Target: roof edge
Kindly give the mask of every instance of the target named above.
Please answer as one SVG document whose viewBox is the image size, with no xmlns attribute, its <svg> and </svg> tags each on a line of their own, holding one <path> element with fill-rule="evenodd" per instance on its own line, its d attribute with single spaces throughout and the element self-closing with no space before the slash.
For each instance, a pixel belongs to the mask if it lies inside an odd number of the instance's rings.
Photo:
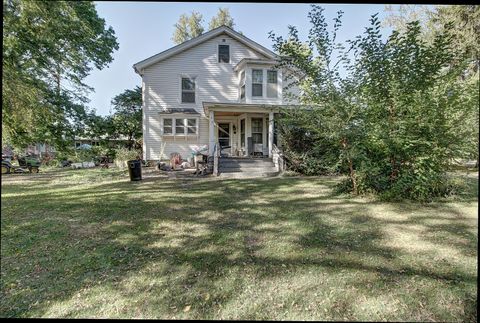
<svg viewBox="0 0 480 323">
<path fill-rule="evenodd" d="M 240 42 L 261 53 L 267 57 L 274 59 L 278 57 L 274 52 L 241 34 L 227 26 L 220 26 L 205 33 L 161 52 L 136 63 L 133 66 L 135 72 L 141 75 L 142 69 L 168 58 L 178 53 L 193 47 L 218 35 L 225 33 Z"/>
</svg>

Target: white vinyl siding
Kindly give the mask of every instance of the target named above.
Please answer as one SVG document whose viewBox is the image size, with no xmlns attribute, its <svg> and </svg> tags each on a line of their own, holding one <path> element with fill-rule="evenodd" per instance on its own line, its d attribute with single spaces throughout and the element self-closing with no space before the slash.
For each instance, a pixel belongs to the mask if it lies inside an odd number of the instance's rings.
<svg viewBox="0 0 480 323">
<path fill-rule="evenodd" d="M 238 102 L 238 88 L 239 80 L 232 68 L 242 59 L 246 57 L 253 58 L 266 58 L 266 57 L 226 35 L 221 35 L 150 66 L 144 69 L 143 76 L 144 140 L 144 158 L 150 160 L 166 159 L 174 152 L 180 153 L 183 158 L 191 156 L 191 151 L 208 144 L 208 120 L 204 114 L 202 102 Z M 169 136 L 163 137 L 163 128 L 161 110 L 166 109 L 173 109 L 182 107 L 193 107 L 200 115 L 197 122 L 197 134 L 188 136 Z M 181 102 L 181 76 L 196 75 L 195 81 L 196 85 L 196 102 L 187 104 Z M 230 63 L 218 63 L 218 44 L 222 43 L 222 39 L 226 39 L 226 44 L 230 45 Z M 162 142 L 166 142 L 162 156 L 159 155 L 163 145 Z"/>
</svg>

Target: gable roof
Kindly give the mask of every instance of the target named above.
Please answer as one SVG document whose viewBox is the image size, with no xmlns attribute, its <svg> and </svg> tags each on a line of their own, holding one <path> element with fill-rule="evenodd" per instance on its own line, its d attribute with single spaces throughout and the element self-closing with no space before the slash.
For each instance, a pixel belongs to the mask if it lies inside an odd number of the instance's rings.
<svg viewBox="0 0 480 323">
<path fill-rule="evenodd" d="M 166 50 L 134 64 L 133 67 L 136 73 L 142 75 L 142 69 L 188 49 L 193 47 L 199 44 L 222 34 L 226 34 L 234 39 L 259 52 L 269 58 L 274 59 L 278 57 L 274 52 L 257 43 L 241 34 L 226 26 L 221 26 L 199 36 L 184 42 L 178 45 Z"/>
</svg>

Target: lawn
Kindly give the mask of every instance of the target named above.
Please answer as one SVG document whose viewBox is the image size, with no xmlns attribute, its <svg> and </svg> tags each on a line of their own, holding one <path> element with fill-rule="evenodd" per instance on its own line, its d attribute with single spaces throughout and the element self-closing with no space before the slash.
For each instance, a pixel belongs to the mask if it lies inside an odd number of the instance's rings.
<svg viewBox="0 0 480 323">
<path fill-rule="evenodd" d="M 470 192 L 460 198 L 440 200 L 431 204 L 377 202 L 373 199 L 335 195 L 333 188 L 338 179 L 325 177 L 228 180 L 147 178 L 141 182 L 129 182 L 125 171 L 97 169 L 55 172 L 35 175 L 7 175 L 2 178 L 1 209 L 1 285 L 0 316 L 5 317 L 70 317 L 196 319 L 432 321 L 476 321 L 477 287 L 478 207 L 478 187 L 476 178 L 469 178 Z"/>
</svg>

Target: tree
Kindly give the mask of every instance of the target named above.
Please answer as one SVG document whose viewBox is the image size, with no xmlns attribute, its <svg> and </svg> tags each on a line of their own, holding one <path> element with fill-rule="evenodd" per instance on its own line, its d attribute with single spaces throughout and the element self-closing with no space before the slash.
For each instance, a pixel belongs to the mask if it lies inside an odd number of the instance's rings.
<svg viewBox="0 0 480 323">
<path fill-rule="evenodd" d="M 135 142 L 141 138 L 142 134 L 142 90 L 139 85 L 132 90 L 126 90 L 112 99 L 112 104 L 114 107 L 114 112 L 112 116 L 113 124 L 116 134 L 126 136 L 128 141 L 128 148 L 131 149 L 135 148 Z"/>
<path fill-rule="evenodd" d="M 86 94 L 92 89 L 82 82 L 93 68 L 102 69 L 113 60 L 112 52 L 119 47 L 112 27 L 106 28 L 104 19 L 98 17 L 94 2 L 38 1 L 10 0 L 4 3 L 2 98 L 2 142 L 7 141 L 18 147 L 41 141 L 54 145 L 59 149 L 67 144 L 68 138 L 73 136 L 76 127 L 87 115 Z"/>
<path fill-rule="evenodd" d="M 457 126 L 465 120 L 471 120 L 478 107 L 478 80 L 472 84 L 463 82 L 459 76 L 464 72 L 465 64 L 453 64 L 456 59 L 453 46 L 452 23 L 446 24 L 429 43 L 422 39 L 419 21 L 408 23 L 404 32 L 395 31 L 385 42 L 381 37 L 379 19 L 374 15 L 364 34 L 349 42 L 349 49 L 335 42 L 337 29 L 341 26 L 341 13 L 334 19 L 333 32 L 328 32 L 322 8 L 313 6 L 309 16 L 312 25 L 306 42 L 300 41 L 296 27 L 289 26 L 288 39 L 270 34 L 275 50 L 280 54 L 281 62 L 278 67 L 287 66 L 296 70 L 301 76 L 297 82 L 301 92 L 299 99 L 306 108 L 293 110 L 283 109 L 278 122 L 287 161 L 302 172 L 319 173 L 332 170 L 347 174 L 348 178 L 343 187 L 353 193 L 375 192 L 387 199 L 404 198 L 427 200 L 434 196 L 448 194 L 452 186 L 446 174 L 452 158 L 465 155 L 471 129 Z M 343 76 L 337 69 L 341 63 L 347 71 Z M 296 159 L 303 165 L 303 169 L 294 164 Z M 333 58 L 337 53 L 339 58 L 336 62 Z M 352 62 L 349 53 L 353 53 Z"/>
<path fill-rule="evenodd" d="M 454 58 L 449 64 L 453 65 L 465 67 L 464 72 L 459 76 L 461 81 L 465 82 L 464 86 L 476 88 L 479 78 L 480 56 L 480 51 L 478 45 L 480 42 L 480 6 L 472 5 L 455 5 L 441 6 L 439 5 L 431 7 L 424 6 L 402 5 L 396 11 L 387 6 L 386 10 L 392 13 L 385 19 L 384 23 L 394 27 L 399 31 L 404 32 L 409 21 L 415 18 L 421 17 L 422 24 L 421 29 L 422 36 L 427 42 L 432 43 L 436 35 L 442 32 L 444 24 L 452 23 L 452 49 L 455 53 Z M 479 153 L 479 137 L 478 108 L 474 114 L 466 115 L 471 119 L 465 119 L 459 124 L 459 128 L 463 128 L 463 132 L 469 136 L 470 142 L 468 148 L 470 152 L 468 157 L 476 159 L 478 165 Z M 470 101 L 475 102 L 478 91 L 470 91 L 471 96 Z"/>
<path fill-rule="evenodd" d="M 186 14 L 182 14 L 179 19 L 177 23 L 174 25 L 175 29 L 172 39 L 175 44 L 180 44 L 188 40 L 196 37 L 200 35 L 204 32 L 204 27 L 202 26 L 202 22 L 203 16 L 199 13 L 195 11 L 192 11 L 191 15 L 187 16 Z"/>
<path fill-rule="evenodd" d="M 212 18 L 209 24 L 209 30 L 211 30 L 221 26 L 227 26 L 231 28 L 233 28 L 234 24 L 233 18 L 231 16 L 228 8 L 219 8 L 219 9 L 216 16 L 212 17 Z"/>
</svg>

